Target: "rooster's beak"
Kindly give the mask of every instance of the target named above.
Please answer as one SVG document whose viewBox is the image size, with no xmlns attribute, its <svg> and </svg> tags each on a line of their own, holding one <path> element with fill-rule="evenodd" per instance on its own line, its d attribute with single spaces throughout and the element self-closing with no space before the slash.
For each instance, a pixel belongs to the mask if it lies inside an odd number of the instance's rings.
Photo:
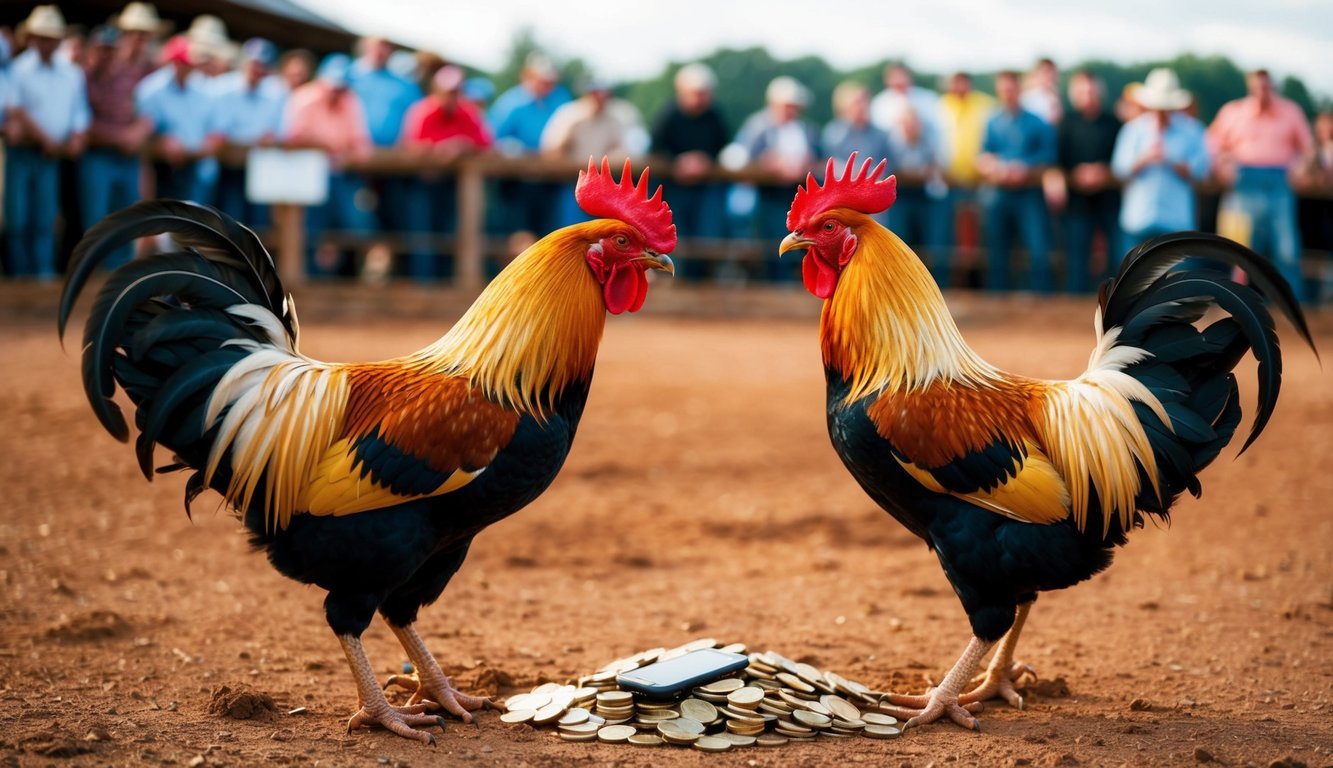
<svg viewBox="0 0 1333 768">
<path fill-rule="evenodd" d="M 802 250 L 810 248 L 814 245 L 814 241 L 798 236 L 798 233 L 794 232 L 784 238 L 780 244 L 779 253 L 780 256 L 791 250 Z"/>
<path fill-rule="evenodd" d="M 666 272 L 674 276 L 675 270 L 674 263 L 667 254 L 658 254 L 651 251 L 644 251 L 644 255 L 635 259 L 635 261 L 644 263 L 650 268 Z"/>
</svg>

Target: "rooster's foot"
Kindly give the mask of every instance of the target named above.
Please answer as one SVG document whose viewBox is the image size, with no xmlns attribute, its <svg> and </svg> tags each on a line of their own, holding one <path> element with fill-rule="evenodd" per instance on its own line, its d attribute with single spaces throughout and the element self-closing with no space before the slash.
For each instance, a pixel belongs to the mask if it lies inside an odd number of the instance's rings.
<svg viewBox="0 0 1333 768">
<path fill-rule="evenodd" d="M 888 694 L 886 703 L 880 703 L 878 710 L 905 721 L 904 729 L 933 722 L 946 715 L 955 723 L 970 730 L 980 730 L 980 722 L 973 715 L 981 711 L 984 707 L 980 702 L 961 703 L 957 694 L 951 694 L 941 687 L 931 688 L 925 695 L 916 695 Z"/>
<path fill-rule="evenodd" d="M 984 701 L 994 698 L 1001 698 L 1014 707 L 1022 711 L 1025 707 L 1024 697 L 1015 689 L 1015 683 L 1027 680 L 1035 681 L 1037 677 L 1034 667 L 1022 662 L 1016 662 L 1005 668 L 990 667 L 984 675 L 979 675 L 971 681 L 976 687 L 959 697 L 960 703 L 965 704 Z"/>
<path fill-rule="evenodd" d="M 501 709 L 488 698 L 469 695 L 454 688 L 450 680 L 437 668 L 434 674 L 427 674 L 425 680 L 420 672 L 407 675 L 392 675 L 385 681 L 384 690 L 394 686 L 412 691 L 407 705 L 425 705 L 434 710 L 442 709 L 469 723 L 473 720 L 472 711 L 483 709 Z"/>
<path fill-rule="evenodd" d="M 429 707 L 425 704 L 418 704 L 402 707 L 394 707 L 382 700 L 365 705 L 348 721 L 348 732 L 364 727 L 378 725 L 402 737 L 416 740 L 431 746 L 436 744 L 435 735 L 415 728 L 417 727 L 439 726 L 443 731 L 448 723 L 443 717 L 425 714 Z"/>
</svg>

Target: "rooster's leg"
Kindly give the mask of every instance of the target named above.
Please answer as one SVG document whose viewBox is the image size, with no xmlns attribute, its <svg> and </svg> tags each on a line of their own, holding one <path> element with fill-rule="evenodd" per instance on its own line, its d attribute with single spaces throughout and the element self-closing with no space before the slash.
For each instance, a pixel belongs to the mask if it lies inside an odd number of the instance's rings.
<svg viewBox="0 0 1333 768">
<path fill-rule="evenodd" d="M 1014 622 L 1011 628 L 1001 640 L 985 673 L 971 681 L 978 686 L 959 697 L 959 703 L 964 704 L 983 701 L 993 698 L 1001 698 L 1021 711 L 1024 707 L 1024 698 L 1015 690 L 1014 683 L 1025 676 L 1037 677 L 1035 671 L 1029 664 L 1013 661 L 1013 653 L 1032 603 L 1028 602 L 1018 606 Z"/>
<path fill-rule="evenodd" d="M 946 715 L 956 723 L 966 728 L 980 731 L 980 723 L 971 713 L 981 706 L 977 703 L 961 704 L 959 698 L 962 688 L 970 679 L 992 643 L 973 636 L 963 654 L 939 685 L 919 696 L 888 694 L 889 705 L 880 704 L 880 710 L 895 717 L 908 719 L 904 727 L 909 728 L 932 722 Z"/>
<path fill-rule="evenodd" d="M 414 676 L 391 676 L 384 686 L 396 685 L 415 690 L 409 699 L 409 705 L 429 700 L 466 722 L 472 722 L 471 710 L 486 708 L 498 708 L 489 698 L 469 696 L 457 690 L 436 661 L 411 623 L 402 627 L 386 622 L 397 637 L 415 668 Z"/>
<path fill-rule="evenodd" d="M 435 736 L 424 731 L 418 730 L 413 726 L 438 726 L 444 728 L 447 722 L 441 717 L 424 714 L 429 706 L 421 704 L 404 707 L 394 707 L 389 704 L 378 682 L 359 638 L 352 635 L 338 635 L 357 686 L 360 709 L 349 721 L 348 731 L 372 724 L 377 724 L 402 737 L 415 739 L 430 745 L 435 745 Z"/>
</svg>

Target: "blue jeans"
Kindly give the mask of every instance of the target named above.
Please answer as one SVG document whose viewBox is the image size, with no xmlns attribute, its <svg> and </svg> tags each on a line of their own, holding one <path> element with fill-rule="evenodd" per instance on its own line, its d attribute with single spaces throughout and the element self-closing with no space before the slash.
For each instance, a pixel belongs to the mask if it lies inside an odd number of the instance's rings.
<svg viewBox="0 0 1333 768">
<path fill-rule="evenodd" d="M 984 211 L 984 235 L 987 245 L 987 288 L 996 292 L 1010 289 L 1010 254 L 1016 233 L 1020 233 L 1029 253 L 1029 288 L 1036 293 L 1049 293 L 1054 289 L 1050 255 L 1047 209 L 1041 190 L 1035 188 L 983 190 L 980 196 Z"/>
<path fill-rule="evenodd" d="M 681 237 L 716 239 L 726 237 L 726 187 L 720 183 L 682 184 L 669 182 L 664 185 L 663 193 L 671 208 L 674 222 Z M 684 258 L 680 260 L 678 274 L 682 279 L 701 279 L 707 276 L 710 264 L 707 259 L 691 258 L 686 253 Z"/>
<path fill-rule="evenodd" d="M 457 180 L 451 176 L 440 180 L 410 179 L 412 186 L 405 197 L 405 214 L 408 243 L 407 274 L 415 280 L 425 281 L 453 276 L 453 256 L 446 256 L 429 242 L 431 236 L 451 233 L 456 230 L 457 206 Z"/>
<path fill-rule="evenodd" d="M 201 171 L 200 161 L 191 161 L 179 166 L 159 162 L 154 164 L 154 171 L 156 179 L 156 197 L 190 201 L 198 203 L 208 204 L 212 202 L 209 185 Z"/>
<path fill-rule="evenodd" d="M 364 180 L 356 174 L 336 170 L 330 174 L 328 199 L 321 205 L 308 208 L 306 217 L 308 242 L 307 255 L 308 274 L 314 277 L 328 276 L 336 274 L 352 275 L 347 265 L 340 263 L 336 265 L 320 265 L 314 257 L 326 231 L 333 229 L 357 235 L 370 235 L 375 229 L 375 218 L 372 211 L 358 206 L 357 196 L 365 186 Z"/>
<path fill-rule="evenodd" d="M 224 167 L 219 170 L 216 199 L 218 208 L 234 219 L 250 228 L 258 230 L 268 228 L 271 223 L 268 205 L 253 203 L 248 200 L 246 194 L 246 170 L 242 167 Z"/>
<path fill-rule="evenodd" d="M 1241 166 L 1238 170 L 1237 179 L 1233 190 L 1222 199 L 1222 208 L 1234 207 L 1249 216 L 1252 228 L 1250 248 L 1273 261 L 1300 301 L 1306 299 L 1300 261 L 1301 245 L 1296 213 L 1296 200 L 1289 185 L 1286 168 Z"/>
<path fill-rule="evenodd" d="M 922 187 L 899 188 L 897 199 L 887 213 L 888 227 L 906 243 L 914 249 L 931 271 L 937 283 L 942 289 L 948 287 L 950 279 L 950 264 L 944 252 L 949 208 L 947 201 L 930 197 Z"/>
<path fill-rule="evenodd" d="M 1119 206 L 1089 202 L 1085 205 L 1068 207 L 1064 219 L 1066 239 L 1065 270 L 1065 290 L 1070 293 L 1085 293 L 1095 288 L 1107 277 L 1116 274 L 1126 250 L 1119 224 Z M 1101 231 L 1106 241 L 1106 262 L 1104 273 L 1090 277 L 1090 266 L 1094 234 Z"/>
<path fill-rule="evenodd" d="M 79 173 L 79 189 L 84 229 L 89 229 L 109 214 L 124 209 L 141 199 L 140 188 L 140 160 L 138 156 L 126 155 L 114 149 L 99 147 L 91 148 L 80 158 Z M 106 268 L 113 269 L 129 261 L 133 254 L 133 247 L 128 245 L 114 251 L 103 263 Z"/>
<path fill-rule="evenodd" d="M 55 226 L 59 205 L 59 160 L 45 156 L 37 149 L 19 146 L 9 148 L 6 159 L 4 206 L 11 271 L 14 276 L 31 277 L 47 280 L 55 278 Z"/>
</svg>

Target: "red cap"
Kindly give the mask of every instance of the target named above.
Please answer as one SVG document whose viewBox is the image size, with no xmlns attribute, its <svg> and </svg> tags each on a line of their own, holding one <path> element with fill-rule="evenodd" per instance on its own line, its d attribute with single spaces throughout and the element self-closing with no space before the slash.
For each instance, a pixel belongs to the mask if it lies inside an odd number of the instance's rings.
<svg viewBox="0 0 1333 768">
<path fill-rule="evenodd" d="M 168 40 L 162 49 L 162 57 L 165 63 L 179 63 L 193 66 L 196 62 L 193 55 L 192 46 L 187 37 L 183 35 L 176 35 Z"/>
<path fill-rule="evenodd" d="M 630 160 L 626 159 L 620 181 L 616 182 L 611 175 L 608 158 L 604 157 L 599 172 L 590 156 L 588 170 L 580 171 L 575 193 L 576 200 L 583 211 L 592 216 L 619 219 L 635 227 L 644 236 L 647 247 L 658 253 L 669 253 L 675 248 L 677 239 L 670 209 L 662 198 L 662 188 L 660 184 L 651 199 L 647 194 L 649 174 L 647 167 L 634 185 Z"/>
<path fill-rule="evenodd" d="M 827 164 L 824 187 L 820 187 L 812 174 L 808 174 L 805 188 L 799 187 L 787 216 L 787 229 L 793 232 L 803 228 L 815 217 L 834 208 L 848 208 L 866 214 L 874 214 L 889 209 L 896 199 L 896 178 L 891 175 L 885 179 L 877 180 L 887 165 L 882 159 L 872 172 L 868 173 L 872 160 L 868 158 L 853 178 L 852 171 L 858 153 L 852 152 L 840 178 L 835 176 L 834 160 L 830 158 Z"/>
</svg>

